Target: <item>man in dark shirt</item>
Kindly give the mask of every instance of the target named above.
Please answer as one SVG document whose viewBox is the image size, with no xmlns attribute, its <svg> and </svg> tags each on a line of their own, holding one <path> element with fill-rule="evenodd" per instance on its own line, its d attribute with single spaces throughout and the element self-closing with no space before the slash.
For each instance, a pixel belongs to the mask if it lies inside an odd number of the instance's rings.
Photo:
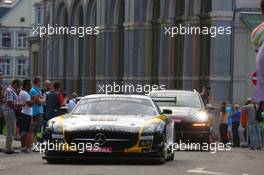
<svg viewBox="0 0 264 175">
<path fill-rule="evenodd" d="M 240 121 L 242 113 L 241 114 L 240 108 L 238 104 L 234 105 L 234 111 L 232 115 L 232 126 L 233 142 L 233 146 L 236 147 L 240 147 L 240 141 L 239 132 L 238 130 L 240 125 Z"/>
<path fill-rule="evenodd" d="M 64 97 L 60 87 L 60 83 L 59 82 L 55 82 L 54 85 L 54 90 L 50 92 L 47 96 L 46 101 L 47 101 L 46 106 L 46 120 L 48 120 L 53 118 L 62 114 L 61 112 L 61 108 L 66 106 L 65 98 Z"/>
<path fill-rule="evenodd" d="M 208 86 L 204 86 L 206 87 L 203 87 L 202 92 L 200 94 L 204 104 L 205 105 L 209 104 L 210 98 L 211 98 L 210 95 L 210 89 L 212 89 Z"/>
</svg>

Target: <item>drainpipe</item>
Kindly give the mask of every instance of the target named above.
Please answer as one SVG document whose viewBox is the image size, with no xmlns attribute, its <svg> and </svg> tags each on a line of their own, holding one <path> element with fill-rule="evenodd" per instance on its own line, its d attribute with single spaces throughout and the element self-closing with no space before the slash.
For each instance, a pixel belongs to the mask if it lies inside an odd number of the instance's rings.
<svg viewBox="0 0 264 175">
<path fill-rule="evenodd" d="M 234 82 L 234 52 L 235 36 L 235 27 L 236 11 L 236 0 L 232 0 L 232 4 L 233 16 L 231 24 L 232 30 L 233 30 L 231 38 L 231 51 L 230 55 L 231 53 L 230 68 L 230 76 L 231 74 L 230 79 L 230 103 L 233 104 L 234 102 L 234 95 L 233 90 L 234 84 L 233 80 Z"/>
</svg>

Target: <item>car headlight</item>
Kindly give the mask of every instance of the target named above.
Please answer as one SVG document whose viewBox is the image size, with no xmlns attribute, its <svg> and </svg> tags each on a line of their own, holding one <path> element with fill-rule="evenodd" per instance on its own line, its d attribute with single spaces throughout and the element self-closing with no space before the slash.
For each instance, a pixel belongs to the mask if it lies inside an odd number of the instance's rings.
<svg viewBox="0 0 264 175">
<path fill-rule="evenodd" d="M 53 127 L 53 132 L 56 134 L 61 134 L 63 132 L 63 128 L 61 124 L 62 123 L 56 122 L 54 122 Z"/>
<path fill-rule="evenodd" d="M 199 112 L 195 114 L 194 113 L 193 118 L 194 120 L 198 120 L 200 122 L 207 122 L 209 118 L 208 117 L 207 113 L 205 112 Z"/>
<path fill-rule="evenodd" d="M 160 124 L 156 123 L 151 123 L 153 124 L 149 124 L 145 126 L 144 127 L 142 131 L 142 136 L 152 135 L 156 132 L 160 132 L 161 133 L 163 132 L 163 128 Z"/>
</svg>

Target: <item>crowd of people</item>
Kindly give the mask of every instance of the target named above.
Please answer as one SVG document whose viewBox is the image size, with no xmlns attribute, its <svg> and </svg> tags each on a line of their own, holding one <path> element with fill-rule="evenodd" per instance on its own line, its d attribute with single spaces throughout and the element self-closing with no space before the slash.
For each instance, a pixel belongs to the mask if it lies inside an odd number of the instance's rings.
<svg viewBox="0 0 264 175">
<path fill-rule="evenodd" d="M 244 128 L 243 139 L 248 143 L 250 150 L 256 150 L 254 149 L 260 150 L 263 145 L 263 137 L 264 129 L 263 125 L 264 121 L 264 104 L 263 102 L 258 105 L 256 104 L 255 100 L 248 98 L 243 106 L 236 104 L 232 106 L 227 106 L 226 102 L 222 102 L 219 117 L 219 125 L 220 141 L 225 144 L 229 142 L 233 142 L 233 147 L 240 147 L 240 140 L 241 140 L 239 132 L 239 127 Z"/>
<path fill-rule="evenodd" d="M 233 147 L 241 147 L 240 141 L 245 140 L 249 146 L 249 149 L 254 150 L 261 150 L 262 146 L 264 146 L 264 101 L 257 103 L 257 101 L 251 98 L 248 98 L 244 105 L 234 104 L 229 105 L 225 102 L 220 103 L 220 111 L 216 117 L 217 121 L 213 122 L 219 123 L 219 141 L 224 144 L 231 143 Z M 211 99 L 210 94 L 210 86 L 205 86 L 200 94 L 202 99 L 204 103 L 207 107 L 207 110 L 210 116 L 214 108 L 214 107 L 209 103 Z M 243 128 L 243 137 L 245 138 L 240 138 L 240 128 Z"/>
<path fill-rule="evenodd" d="M 61 88 L 60 82 L 54 82 L 53 84 L 48 80 L 44 81 L 43 88 L 41 88 L 42 81 L 39 77 L 35 77 L 32 82 L 29 78 L 22 81 L 22 87 L 20 80 L 16 79 L 12 81 L 10 85 L 5 89 L 2 84 L 3 78 L 2 74 L 0 74 L 0 133 L 1 135 L 5 125 L 6 129 L 6 141 L 4 153 L 9 154 L 15 153 L 12 144 L 18 128 L 21 142 L 21 152 L 27 153 L 31 151 L 38 151 L 36 146 L 31 145 L 37 145 L 40 140 L 47 121 L 55 117 L 72 111 L 77 102 L 77 93 L 72 93 L 71 97 L 68 101 L 67 95 Z M 236 104 L 229 107 L 226 102 L 222 102 L 220 106 L 219 119 L 219 131 L 220 139 L 219 141 L 225 144 L 232 142 L 234 147 L 240 147 L 240 139 L 239 128 L 244 127 L 244 138 L 248 143 L 251 149 L 256 149 L 260 150 L 263 145 L 264 119 L 264 101 L 258 104 L 252 99 L 248 99 L 243 106 Z M 209 107 L 210 95 L 210 86 L 205 86 L 201 94 L 202 99 L 209 109 L 213 109 Z"/>
<path fill-rule="evenodd" d="M 76 103 L 77 94 L 73 92 L 71 100 L 67 100 L 67 94 L 62 90 L 59 82 L 54 82 L 52 85 L 51 81 L 47 80 L 44 82 L 43 89 L 41 89 L 42 80 L 38 77 L 35 77 L 32 82 L 28 79 L 23 80 L 21 88 L 21 84 L 20 80 L 16 79 L 12 81 L 10 85 L 6 88 L 3 87 L 3 77 L 0 73 L 0 105 L 1 110 L 0 123 L 0 134 L 2 134 L 4 126 L 6 129 L 6 139 L 4 153 L 9 154 L 16 153 L 14 149 L 12 144 L 17 131 L 18 129 L 20 134 L 21 146 L 21 152 L 27 153 L 31 151 L 37 151 L 38 147 L 33 145 L 37 145 L 39 140 L 43 137 L 40 135 L 44 132 L 40 132 L 42 131 L 47 121 L 52 118 L 66 113 L 71 111 L 74 107 Z"/>
</svg>

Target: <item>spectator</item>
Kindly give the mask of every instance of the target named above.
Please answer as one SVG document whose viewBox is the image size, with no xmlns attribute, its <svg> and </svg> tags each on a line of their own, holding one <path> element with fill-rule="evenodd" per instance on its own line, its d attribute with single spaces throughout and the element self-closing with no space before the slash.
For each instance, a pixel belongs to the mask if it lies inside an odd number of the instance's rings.
<svg viewBox="0 0 264 175">
<path fill-rule="evenodd" d="M 205 86 L 200 94 L 202 98 L 204 105 L 207 105 L 209 103 L 210 99 L 210 89 L 211 89 L 209 86 Z"/>
<path fill-rule="evenodd" d="M 30 93 L 31 97 L 36 99 L 33 105 L 33 122 L 32 126 L 33 136 L 33 144 L 37 144 L 38 139 L 37 138 L 37 133 L 41 131 L 41 129 L 43 122 L 43 116 L 44 112 L 43 109 L 43 105 L 45 102 L 45 100 L 43 96 L 42 95 L 41 88 L 40 90 L 41 84 L 41 80 L 39 77 L 35 77 L 33 81 L 33 86 L 30 91 Z M 39 151 L 37 150 L 32 150 L 35 151 Z M 36 148 L 38 147 L 33 147 Z"/>
<path fill-rule="evenodd" d="M 232 131 L 232 108 L 229 106 L 226 107 L 226 111 L 228 114 L 228 140 L 229 142 L 233 142 Z"/>
<path fill-rule="evenodd" d="M 61 112 L 61 108 L 66 106 L 66 104 L 64 94 L 61 89 L 60 84 L 59 82 L 55 82 L 54 85 L 54 90 L 53 90 L 48 94 L 47 98 L 46 115 L 46 119 L 48 120 L 60 115 L 64 113 Z"/>
<path fill-rule="evenodd" d="M 33 115 L 32 107 L 35 102 L 36 98 L 31 98 L 29 92 L 31 88 L 31 80 L 27 79 L 23 81 L 23 91 L 22 89 L 19 93 L 19 95 L 21 102 L 23 105 L 21 113 L 21 115 L 18 120 L 20 122 L 18 122 L 20 130 L 21 140 L 21 151 L 25 153 L 28 153 L 30 148 L 32 139 L 29 134 L 31 122 L 32 122 L 32 113 Z"/>
<path fill-rule="evenodd" d="M 77 103 L 77 97 L 78 97 L 77 93 L 73 92 L 72 95 L 72 97 L 69 101 L 67 107 L 68 105 L 68 112 L 70 113 L 76 105 Z"/>
<path fill-rule="evenodd" d="M 220 132 L 220 139 L 221 143 L 226 144 L 228 143 L 228 112 L 227 114 L 226 109 L 227 105 L 226 102 L 222 102 L 221 104 L 220 115 L 220 124 L 219 128 Z"/>
<path fill-rule="evenodd" d="M 246 113 L 244 109 L 242 107 L 241 112 L 241 125 L 243 128 L 243 133 L 244 139 L 246 143 L 250 144 L 250 139 L 248 135 L 247 119 Z"/>
<path fill-rule="evenodd" d="M 234 111 L 232 115 L 232 127 L 233 143 L 233 147 L 240 147 L 240 141 L 239 132 L 238 130 L 240 125 L 240 121 L 242 113 L 241 114 L 240 108 L 238 104 L 235 104 L 234 107 Z"/>
<path fill-rule="evenodd" d="M 48 95 L 52 89 L 52 85 L 51 81 L 47 80 L 44 82 L 44 87 L 42 91 L 44 97 Z"/>
<path fill-rule="evenodd" d="M 247 99 L 246 104 L 245 102 L 244 110 L 246 114 L 247 118 L 247 122 L 249 131 L 250 141 L 250 149 L 252 150 L 257 149 L 261 149 L 261 133 L 259 125 L 257 121 L 256 120 L 256 113 L 257 108 L 255 104 L 253 103 L 252 99 Z"/>
<path fill-rule="evenodd" d="M 5 92 L 3 84 L 3 75 L 1 71 L 0 74 L 0 134 L 3 134 L 3 130 L 5 123 L 4 117 L 3 108 L 5 102 L 4 95 Z"/>
<path fill-rule="evenodd" d="M 46 102 L 46 99 L 48 95 L 52 89 L 52 85 L 51 81 L 47 80 L 44 82 L 44 87 L 42 91 L 42 95 L 44 98 Z M 43 111 L 44 113 L 43 116 L 45 120 L 46 114 L 46 103 L 44 103 L 43 106 Z"/>
<path fill-rule="evenodd" d="M 211 127 L 210 128 L 211 131 L 209 137 L 210 143 L 211 143 L 213 142 L 215 138 L 215 134 L 213 128 L 214 123 L 215 125 L 213 117 L 213 110 L 215 109 L 211 104 L 207 104 L 206 107 L 206 109 L 208 116 L 209 121 L 208 122 Z"/>
<path fill-rule="evenodd" d="M 21 104 L 19 104 L 19 98 L 18 100 L 17 90 L 18 90 L 20 86 L 20 82 L 18 79 L 14 79 L 16 80 L 13 80 L 11 85 L 6 89 L 5 94 L 6 103 L 4 106 L 4 116 L 7 126 L 7 132 L 6 143 L 4 153 L 9 154 L 11 154 L 15 153 L 14 148 L 13 150 L 12 144 L 14 139 L 16 128 L 16 110 L 20 110 L 21 108 Z"/>
</svg>

